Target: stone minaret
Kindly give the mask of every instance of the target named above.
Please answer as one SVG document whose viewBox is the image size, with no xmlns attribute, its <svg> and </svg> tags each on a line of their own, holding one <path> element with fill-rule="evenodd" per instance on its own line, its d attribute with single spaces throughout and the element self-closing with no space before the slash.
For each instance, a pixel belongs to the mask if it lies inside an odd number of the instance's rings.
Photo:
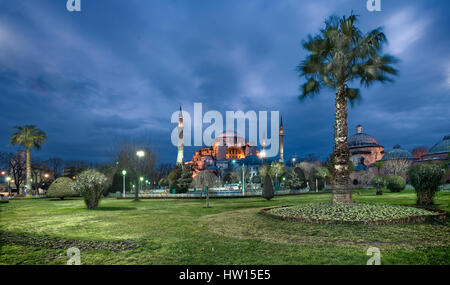
<svg viewBox="0 0 450 285">
<path fill-rule="evenodd" d="M 281 118 L 280 124 L 279 137 L 279 148 L 280 146 L 279 155 L 279 162 L 284 163 L 284 154 L 283 139 L 284 135 L 283 126 L 282 115 Z"/>
<path fill-rule="evenodd" d="M 179 118 L 178 125 L 178 152 L 176 164 L 178 166 L 182 166 L 184 161 L 184 151 L 183 132 L 183 118 L 181 106 L 180 104 Z"/>
</svg>

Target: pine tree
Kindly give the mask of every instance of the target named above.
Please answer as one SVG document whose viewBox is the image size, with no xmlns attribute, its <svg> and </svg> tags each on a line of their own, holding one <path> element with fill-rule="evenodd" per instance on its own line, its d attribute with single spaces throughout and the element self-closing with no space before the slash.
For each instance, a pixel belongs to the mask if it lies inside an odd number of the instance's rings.
<svg viewBox="0 0 450 285">
<path fill-rule="evenodd" d="M 177 188 L 178 193 L 187 193 L 192 181 L 192 173 L 190 168 L 188 167 L 183 167 L 180 178 L 177 180 L 178 184 L 178 190 Z"/>
</svg>

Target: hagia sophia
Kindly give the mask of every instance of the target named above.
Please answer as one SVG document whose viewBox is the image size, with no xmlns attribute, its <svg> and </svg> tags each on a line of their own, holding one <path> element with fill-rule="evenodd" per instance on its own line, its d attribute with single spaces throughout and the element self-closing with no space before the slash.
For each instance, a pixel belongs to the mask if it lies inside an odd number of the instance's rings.
<svg viewBox="0 0 450 285">
<path fill-rule="evenodd" d="M 262 159 L 264 158 L 265 148 L 265 144 L 263 141 L 263 148 L 260 152 L 256 146 L 245 140 L 246 139 L 235 132 L 224 132 L 215 138 L 210 147 L 204 147 L 195 152 L 191 161 L 184 162 L 183 155 L 183 120 L 181 108 L 180 107 L 178 129 L 178 150 L 177 165 L 189 165 L 193 171 L 195 176 L 200 171 L 205 169 L 212 170 L 223 170 L 232 167 L 231 163 L 235 162 L 237 165 L 244 164 L 249 167 L 252 174 L 257 174 L 257 167 L 262 164 Z M 280 123 L 279 135 L 280 149 L 278 161 L 283 162 L 283 140 L 284 134 L 282 117 Z"/>
<path fill-rule="evenodd" d="M 257 174 L 259 166 L 262 165 L 265 151 L 265 146 L 264 142 L 261 151 L 245 140 L 246 139 L 234 132 L 226 132 L 216 137 L 211 146 L 202 148 L 195 152 L 191 161 L 184 162 L 183 145 L 183 120 L 181 108 L 180 108 L 178 130 L 179 137 L 178 142 L 178 150 L 177 165 L 189 165 L 193 171 L 195 176 L 199 171 L 206 170 L 218 171 L 230 168 L 234 164 L 239 165 L 244 164 L 249 167 L 252 174 Z M 403 149 L 400 145 L 396 145 L 386 153 L 384 146 L 380 144 L 373 136 L 363 132 L 363 125 L 357 125 L 355 134 L 348 137 L 348 145 L 351 156 L 350 159 L 355 167 L 355 171 L 365 170 L 374 166 L 374 162 L 401 159 L 409 160 L 413 163 L 418 163 L 430 161 L 444 161 L 449 160 L 450 148 L 450 135 L 444 136 L 442 140 L 429 149 L 429 151 L 420 158 L 415 158 L 410 151 Z M 283 143 L 284 135 L 283 121 L 281 117 L 279 133 L 279 143 L 280 149 L 278 159 L 265 159 L 266 162 L 278 161 L 284 163 L 284 147 Z"/>
</svg>

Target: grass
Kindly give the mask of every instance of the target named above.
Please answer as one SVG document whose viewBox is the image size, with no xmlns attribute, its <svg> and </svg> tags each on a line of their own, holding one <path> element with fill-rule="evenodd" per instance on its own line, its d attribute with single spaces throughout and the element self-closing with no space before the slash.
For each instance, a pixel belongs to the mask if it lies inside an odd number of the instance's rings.
<svg viewBox="0 0 450 285">
<path fill-rule="evenodd" d="M 81 254 L 81 264 L 361 264 L 365 264 L 369 258 L 365 252 L 372 246 L 380 248 L 383 264 L 450 264 L 450 222 L 403 225 L 370 226 L 366 225 L 316 225 L 282 221 L 263 216 L 258 213 L 261 208 L 285 205 L 297 205 L 329 202 L 331 194 L 302 195 L 276 197 L 270 201 L 260 198 L 211 199 L 211 208 L 204 208 L 204 200 L 142 200 L 136 203 L 130 200 L 102 199 L 99 210 L 87 210 L 81 199 L 54 200 L 50 199 L 33 199 L 13 200 L 5 204 L 0 204 L 0 235 L 5 236 L 32 236 L 39 240 L 46 239 L 62 241 L 68 246 L 71 240 L 74 245 L 106 242 L 110 243 L 128 241 L 140 244 L 138 249 L 115 251 L 103 249 L 82 249 Z M 67 260 L 65 249 L 23 244 L 3 241 L 0 251 L 0 264 L 65 264 Z M 395 204 L 414 204 L 416 197 L 414 192 L 407 190 L 400 193 L 386 193 L 377 197 L 374 190 L 362 190 L 353 196 L 356 202 Z M 436 208 L 449 211 L 450 193 L 439 192 L 436 197 Z"/>
</svg>

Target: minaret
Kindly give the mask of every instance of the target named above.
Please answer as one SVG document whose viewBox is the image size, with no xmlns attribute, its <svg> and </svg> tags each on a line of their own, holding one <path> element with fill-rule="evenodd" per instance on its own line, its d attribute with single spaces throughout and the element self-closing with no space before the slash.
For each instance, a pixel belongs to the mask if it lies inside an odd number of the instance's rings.
<svg viewBox="0 0 450 285">
<path fill-rule="evenodd" d="M 263 135 L 263 140 L 262 144 L 263 148 L 261 157 L 263 158 L 261 159 L 264 159 L 266 154 L 265 150 L 266 146 L 266 134 L 264 130 Z"/>
<path fill-rule="evenodd" d="M 284 152 L 283 141 L 284 133 L 283 128 L 283 124 L 282 115 L 281 117 L 280 125 L 279 136 L 279 145 L 280 149 L 279 152 L 279 162 L 284 163 Z"/>
<path fill-rule="evenodd" d="M 180 104 L 179 118 L 178 125 L 178 152 L 176 164 L 178 166 L 182 166 L 184 161 L 184 151 L 183 132 L 183 118 L 181 106 Z"/>
</svg>

